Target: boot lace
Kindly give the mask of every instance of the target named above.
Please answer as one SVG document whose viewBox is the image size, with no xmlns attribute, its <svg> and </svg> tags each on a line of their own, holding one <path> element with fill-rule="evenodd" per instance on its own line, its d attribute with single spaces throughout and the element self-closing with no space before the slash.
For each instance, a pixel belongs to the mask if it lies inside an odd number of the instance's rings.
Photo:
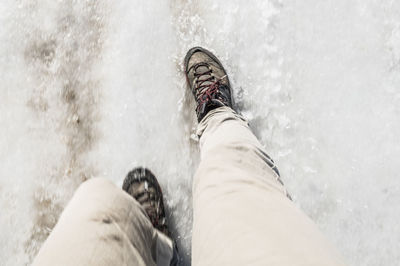
<svg viewBox="0 0 400 266">
<path fill-rule="evenodd" d="M 123 190 L 125 191 L 138 201 L 144 209 L 148 216 L 151 222 L 155 228 L 169 236 L 170 235 L 166 219 L 164 206 L 163 203 L 161 187 L 159 185 L 157 181 L 152 173 L 146 169 L 141 168 L 137 168 L 128 173 L 128 175 L 124 181 L 123 186 Z"/>
<path fill-rule="evenodd" d="M 165 215 L 163 211 L 163 207 L 160 206 L 161 202 L 160 195 L 158 195 L 152 185 L 145 181 L 144 182 L 144 189 L 135 193 L 134 193 L 133 197 L 142 205 L 149 217 L 153 225 L 161 231 L 165 233 L 167 229 L 166 224 Z"/>
<path fill-rule="evenodd" d="M 224 103 L 226 99 L 220 94 L 219 88 L 221 84 L 221 80 L 223 80 L 228 75 L 225 75 L 218 79 L 214 76 L 210 67 L 207 63 L 199 63 L 193 66 L 194 70 L 195 83 L 196 99 L 198 104 L 196 110 L 197 114 L 204 112 L 205 107 L 208 103 L 212 102 L 213 99 L 217 99 Z M 201 67 L 206 67 L 207 69 L 206 71 L 200 72 L 199 69 Z"/>
</svg>

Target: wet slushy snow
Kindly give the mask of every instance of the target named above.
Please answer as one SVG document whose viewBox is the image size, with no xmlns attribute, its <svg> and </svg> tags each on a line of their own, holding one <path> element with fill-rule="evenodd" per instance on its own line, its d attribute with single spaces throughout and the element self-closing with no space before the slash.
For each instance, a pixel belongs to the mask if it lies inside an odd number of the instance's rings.
<svg viewBox="0 0 400 266">
<path fill-rule="evenodd" d="M 392 0 L 324 0 L 195 1 L 185 0 L 152 1 L 30 0 L 2 0 L 0 4 L 0 191 L 0 265 L 28 265 L 54 226 L 61 212 L 79 184 L 88 178 L 100 176 L 111 179 L 120 186 L 125 175 L 131 168 L 141 165 L 152 169 L 163 187 L 173 229 L 186 262 L 190 263 L 191 214 L 191 193 L 192 177 L 199 162 L 198 148 L 194 132 L 196 124 L 193 101 L 184 81 L 182 61 L 187 50 L 196 45 L 204 46 L 217 54 L 225 65 L 234 88 L 237 107 L 249 120 L 251 126 L 279 167 L 283 179 L 296 204 L 303 209 L 338 248 L 350 265 L 395 266 L 400 260 L 400 227 L 400 185 L 398 160 L 400 156 L 400 2 Z"/>
</svg>

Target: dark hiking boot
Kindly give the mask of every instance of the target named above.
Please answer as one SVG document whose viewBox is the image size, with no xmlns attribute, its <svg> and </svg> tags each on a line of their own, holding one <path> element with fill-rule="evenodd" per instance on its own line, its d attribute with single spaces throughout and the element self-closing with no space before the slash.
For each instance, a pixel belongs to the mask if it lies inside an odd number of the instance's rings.
<svg viewBox="0 0 400 266">
<path fill-rule="evenodd" d="M 188 51 L 184 61 L 185 71 L 187 81 L 191 89 L 197 103 L 196 113 L 199 123 L 209 111 L 222 106 L 228 106 L 233 108 L 233 102 L 230 83 L 226 72 L 219 60 L 209 51 L 200 47 L 194 47 Z"/>
<path fill-rule="evenodd" d="M 150 220 L 154 227 L 168 236 L 170 236 L 170 233 L 168 229 L 163 201 L 163 196 L 160 185 L 155 177 L 149 169 L 139 167 L 141 168 L 136 168 L 129 172 L 123 183 L 122 189 L 128 193 L 140 203 L 145 210 Z"/>
<path fill-rule="evenodd" d="M 167 224 L 165 211 L 163 201 L 163 195 L 159 184 L 156 178 L 151 171 L 145 168 L 139 167 L 129 172 L 127 176 L 124 180 L 122 188 L 140 203 L 145 210 L 153 226 L 166 235 L 171 238 L 171 235 Z M 170 263 L 171 266 L 181 265 L 181 259 L 176 242 L 173 239 L 173 251 Z"/>
</svg>

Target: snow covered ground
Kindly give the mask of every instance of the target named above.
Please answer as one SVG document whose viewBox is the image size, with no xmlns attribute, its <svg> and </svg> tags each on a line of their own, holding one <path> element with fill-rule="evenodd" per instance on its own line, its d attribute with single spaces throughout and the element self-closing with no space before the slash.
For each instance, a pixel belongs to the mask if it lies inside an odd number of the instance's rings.
<svg viewBox="0 0 400 266">
<path fill-rule="evenodd" d="M 196 140 L 192 136 L 196 125 L 193 102 L 187 90 L 182 70 L 182 60 L 187 50 L 195 45 L 202 45 L 214 51 L 226 66 L 233 84 L 237 106 L 249 120 L 255 132 L 279 166 L 284 181 L 296 204 L 315 220 L 319 227 L 338 248 L 350 265 L 396 266 L 400 260 L 400 203 L 399 157 L 400 148 L 400 2 L 392 0 L 301 0 L 265 0 L 251 1 L 179 0 L 157 1 L 121 0 L 117 1 L 65 0 L 1 0 L 0 8 L 0 265 L 24 265 L 30 262 L 51 230 L 77 186 L 84 180 L 96 176 L 106 177 L 120 185 L 127 171 L 138 165 L 148 166 L 158 176 L 165 191 L 174 232 L 186 261 L 190 262 L 191 212 L 191 180 L 199 160 Z"/>
</svg>

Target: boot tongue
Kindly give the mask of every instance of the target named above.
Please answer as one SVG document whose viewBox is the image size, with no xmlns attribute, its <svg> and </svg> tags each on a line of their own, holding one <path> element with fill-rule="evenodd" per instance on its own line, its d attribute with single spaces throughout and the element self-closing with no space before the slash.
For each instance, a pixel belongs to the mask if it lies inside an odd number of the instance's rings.
<svg viewBox="0 0 400 266">
<path fill-rule="evenodd" d="M 211 75 L 209 74 L 202 74 L 210 71 L 206 66 L 201 66 L 197 68 L 196 71 L 197 74 L 201 76 L 199 78 L 198 80 L 200 81 L 205 80 L 211 77 Z M 207 85 L 214 83 L 211 81 L 207 81 L 202 84 Z"/>
<path fill-rule="evenodd" d="M 199 74 L 201 74 L 208 71 L 209 69 L 208 67 L 204 65 L 201 65 L 197 67 L 196 72 Z"/>
<path fill-rule="evenodd" d="M 207 89 L 207 86 L 209 86 L 213 84 L 214 83 L 214 79 L 208 80 L 206 80 L 213 76 L 209 74 L 202 74 L 208 72 L 209 70 L 210 69 L 205 66 L 200 66 L 199 68 L 198 66 L 196 73 L 201 76 L 199 76 L 198 81 L 200 81 L 203 88 L 198 92 L 200 93 L 206 89 Z M 204 88 L 203 86 L 205 86 Z"/>
</svg>

